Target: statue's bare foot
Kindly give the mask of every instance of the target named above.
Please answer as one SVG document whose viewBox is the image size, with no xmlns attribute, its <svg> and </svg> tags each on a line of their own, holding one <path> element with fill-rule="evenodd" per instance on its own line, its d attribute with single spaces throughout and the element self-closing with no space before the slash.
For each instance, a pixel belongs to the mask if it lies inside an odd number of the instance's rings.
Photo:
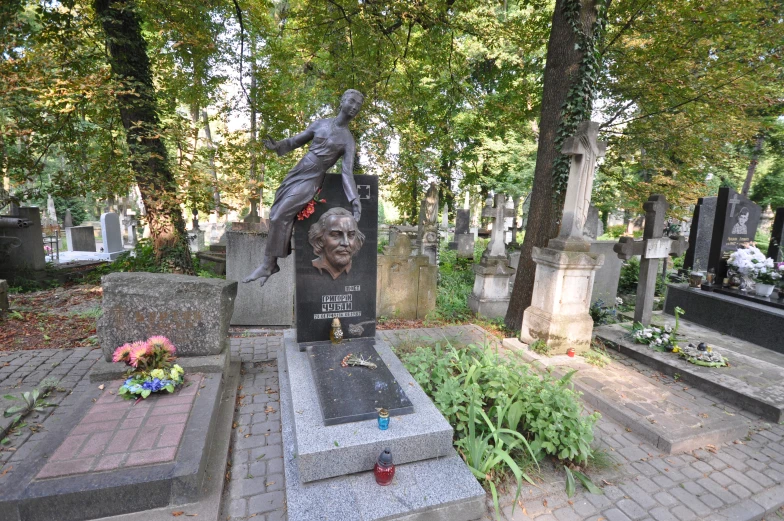
<svg viewBox="0 0 784 521">
<path fill-rule="evenodd" d="M 276 260 L 272 266 L 273 267 L 269 267 L 266 262 L 263 263 L 247 277 L 241 281 L 246 284 L 255 280 L 260 280 L 260 285 L 263 286 L 264 284 L 271 275 L 276 273 L 280 271 L 280 269 L 276 262 Z"/>
</svg>

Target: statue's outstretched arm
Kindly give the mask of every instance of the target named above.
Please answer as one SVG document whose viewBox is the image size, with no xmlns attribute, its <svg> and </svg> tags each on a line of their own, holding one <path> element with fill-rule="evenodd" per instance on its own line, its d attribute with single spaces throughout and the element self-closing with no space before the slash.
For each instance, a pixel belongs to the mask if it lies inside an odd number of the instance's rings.
<svg viewBox="0 0 784 521">
<path fill-rule="evenodd" d="M 301 147 L 312 140 L 314 136 L 313 123 L 304 131 L 296 135 L 283 140 L 277 141 L 272 140 L 268 135 L 263 142 L 266 148 L 270 150 L 273 150 L 280 156 L 284 155 L 293 150 Z"/>
<path fill-rule="evenodd" d="M 348 201 L 352 203 L 352 208 L 355 220 L 359 222 L 361 214 L 361 203 L 358 197 L 358 193 L 353 174 L 356 146 L 353 138 L 346 144 L 342 162 L 342 179 L 344 191 Z"/>
</svg>

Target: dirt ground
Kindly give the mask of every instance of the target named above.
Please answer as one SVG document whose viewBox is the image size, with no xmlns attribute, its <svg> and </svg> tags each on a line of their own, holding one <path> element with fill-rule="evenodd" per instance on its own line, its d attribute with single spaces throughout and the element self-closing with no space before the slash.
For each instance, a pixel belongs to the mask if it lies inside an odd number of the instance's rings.
<svg viewBox="0 0 784 521">
<path fill-rule="evenodd" d="M 96 332 L 96 321 L 100 314 L 101 308 L 102 288 L 98 285 L 71 285 L 33 293 L 13 294 L 9 296 L 11 311 L 4 319 L 0 319 L 0 351 L 11 351 L 35 349 L 87 347 L 97 345 Z"/>
</svg>

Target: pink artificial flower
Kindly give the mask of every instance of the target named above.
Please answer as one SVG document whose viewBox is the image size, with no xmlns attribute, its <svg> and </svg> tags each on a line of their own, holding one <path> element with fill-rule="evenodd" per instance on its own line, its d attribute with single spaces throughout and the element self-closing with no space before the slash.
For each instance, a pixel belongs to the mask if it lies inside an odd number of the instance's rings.
<svg viewBox="0 0 784 521">
<path fill-rule="evenodd" d="M 150 345 L 146 342 L 140 341 L 136 341 L 131 346 L 129 355 L 130 365 L 134 367 L 138 367 L 140 359 L 151 353 Z"/>
<path fill-rule="evenodd" d="M 117 363 L 122 361 L 127 362 L 130 352 L 132 347 L 130 343 L 126 343 L 115 350 L 112 357 L 112 362 Z"/>
<path fill-rule="evenodd" d="M 169 339 L 163 336 L 153 336 L 148 339 L 147 342 L 151 349 L 162 348 L 168 352 L 169 354 L 174 355 L 176 351 L 175 347 Z"/>
</svg>

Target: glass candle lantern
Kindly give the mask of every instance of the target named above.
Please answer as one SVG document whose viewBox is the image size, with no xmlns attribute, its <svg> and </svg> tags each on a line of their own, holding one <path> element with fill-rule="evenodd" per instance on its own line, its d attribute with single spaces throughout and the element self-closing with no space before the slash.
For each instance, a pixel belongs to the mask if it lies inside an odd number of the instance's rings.
<svg viewBox="0 0 784 521">
<path fill-rule="evenodd" d="M 330 339 L 333 344 L 338 344 L 342 342 L 343 338 L 343 333 L 342 329 L 341 324 L 338 318 L 333 318 L 330 331 Z"/>
<path fill-rule="evenodd" d="M 380 430 L 387 430 L 389 426 L 389 411 L 383 408 L 378 410 L 378 426 Z"/>
<path fill-rule="evenodd" d="M 374 475 L 377 483 L 382 486 L 386 486 L 392 483 L 395 472 L 395 467 L 392 460 L 392 456 L 390 451 L 387 447 L 379 456 L 374 468 Z"/>
</svg>

